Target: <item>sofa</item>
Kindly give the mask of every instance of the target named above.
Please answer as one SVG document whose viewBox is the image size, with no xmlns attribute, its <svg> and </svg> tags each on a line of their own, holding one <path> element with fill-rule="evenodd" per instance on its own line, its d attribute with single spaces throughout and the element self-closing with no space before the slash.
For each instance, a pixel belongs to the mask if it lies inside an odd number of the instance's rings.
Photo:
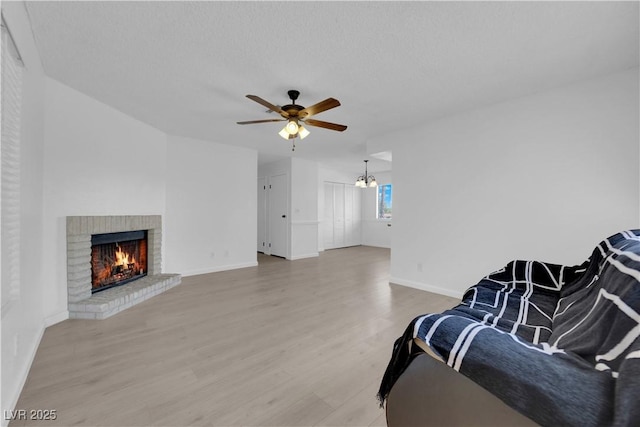
<svg viewBox="0 0 640 427">
<path fill-rule="evenodd" d="M 550 426 L 640 426 L 640 230 L 629 230 L 612 235 L 598 244 L 588 259 L 580 265 L 568 266 L 538 261 L 515 260 L 486 276 L 465 292 L 460 304 L 449 310 L 417 316 L 393 345 L 392 355 L 382 380 L 378 396 L 381 405 L 386 405 L 388 426 L 466 425 L 517 426 L 537 425 Z"/>
</svg>

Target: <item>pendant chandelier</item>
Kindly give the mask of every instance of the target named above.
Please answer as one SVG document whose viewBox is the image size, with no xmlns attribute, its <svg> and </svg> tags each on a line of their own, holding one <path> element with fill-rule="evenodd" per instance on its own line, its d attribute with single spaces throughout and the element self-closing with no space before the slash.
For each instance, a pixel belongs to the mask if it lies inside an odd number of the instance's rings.
<svg viewBox="0 0 640 427">
<path fill-rule="evenodd" d="M 368 160 L 364 160 L 365 164 L 365 171 L 364 175 L 359 176 L 355 184 L 356 187 L 362 188 L 373 187 L 377 187 L 377 183 L 375 177 L 372 175 L 368 175 L 367 164 Z"/>
</svg>

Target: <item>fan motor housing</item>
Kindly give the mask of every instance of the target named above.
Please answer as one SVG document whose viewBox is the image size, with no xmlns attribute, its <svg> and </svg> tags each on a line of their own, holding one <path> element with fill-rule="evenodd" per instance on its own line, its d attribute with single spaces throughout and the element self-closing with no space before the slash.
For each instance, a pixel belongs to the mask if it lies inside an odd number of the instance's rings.
<svg viewBox="0 0 640 427">
<path fill-rule="evenodd" d="M 304 109 L 304 107 L 300 105 L 294 104 L 288 104 L 290 105 L 285 105 L 281 107 L 284 111 L 288 113 L 289 115 L 294 117 L 298 115 L 298 112 Z"/>
</svg>

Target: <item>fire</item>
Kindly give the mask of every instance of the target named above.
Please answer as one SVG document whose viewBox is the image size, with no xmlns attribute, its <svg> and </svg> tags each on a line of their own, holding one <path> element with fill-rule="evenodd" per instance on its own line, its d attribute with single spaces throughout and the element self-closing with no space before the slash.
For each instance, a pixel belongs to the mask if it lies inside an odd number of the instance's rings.
<svg viewBox="0 0 640 427">
<path fill-rule="evenodd" d="M 116 259 L 115 265 L 117 266 L 121 265 L 126 267 L 132 264 L 136 263 L 135 257 L 123 251 L 122 250 L 120 246 L 118 246 L 116 252 L 115 251 Z"/>
<path fill-rule="evenodd" d="M 146 240 L 131 240 L 120 243 L 116 242 L 112 243 L 99 244 L 92 246 L 91 262 L 92 278 L 92 291 L 103 289 L 133 280 L 138 276 L 144 275 L 147 267 L 146 259 L 147 251 Z"/>
</svg>

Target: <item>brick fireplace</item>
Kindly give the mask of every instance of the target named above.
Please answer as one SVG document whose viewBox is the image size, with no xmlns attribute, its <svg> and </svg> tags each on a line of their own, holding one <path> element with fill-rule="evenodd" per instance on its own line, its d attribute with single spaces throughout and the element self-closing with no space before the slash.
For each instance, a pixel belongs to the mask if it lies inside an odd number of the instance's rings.
<svg viewBox="0 0 640 427">
<path fill-rule="evenodd" d="M 162 222 L 160 214 L 146 216 L 67 216 L 67 276 L 69 317 L 80 319 L 104 319 L 169 289 L 181 283 L 181 276 L 177 274 L 161 274 L 162 246 Z M 147 270 L 145 276 L 120 286 L 92 294 L 92 269 L 91 260 L 92 236 L 110 233 L 120 233 L 123 232 L 144 232 L 146 236 L 147 256 Z"/>
</svg>

